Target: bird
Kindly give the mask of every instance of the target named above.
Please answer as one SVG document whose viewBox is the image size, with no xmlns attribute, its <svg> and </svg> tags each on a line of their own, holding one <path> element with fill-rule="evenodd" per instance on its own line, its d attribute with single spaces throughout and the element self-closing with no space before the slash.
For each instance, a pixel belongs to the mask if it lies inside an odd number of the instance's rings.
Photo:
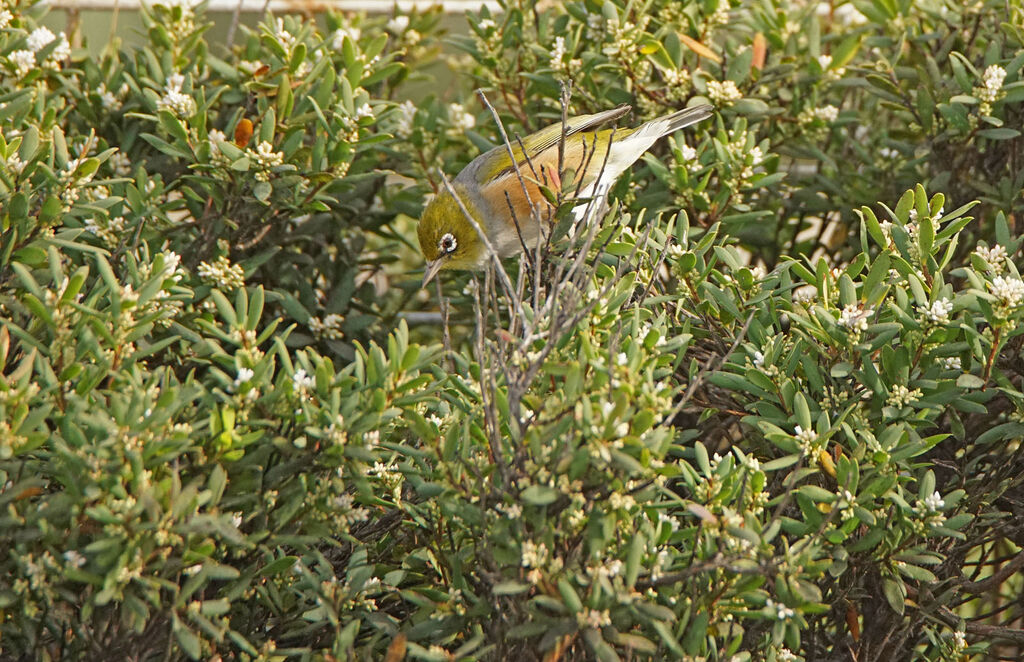
<svg viewBox="0 0 1024 662">
<path fill-rule="evenodd" d="M 677 111 L 632 128 L 598 128 L 627 114 L 632 107 L 623 105 L 599 113 L 576 116 L 549 126 L 522 139 L 495 147 L 475 158 L 450 182 L 450 186 L 438 192 L 423 210 L 416 231 L 426 266 L 422 287 L 426 286 L 441 270 L 480 270 L 485 266 L 491 249 L 502 259 L 536 246 L 550 224 L 539 211 L 550 205 L 541 188 L 575 191 L 580 202 L 572 211 L 579 218 L 592 200 L 603 200 L 612 184 L 660 138 L 712 116 L 713 106 L 702 104 Z M 560 178 L 565 175 L 572 176 L 571 187 L 563 186 Z M 478 229 L 486 236 L 486 243 L 480 236 Z"/>
</svg>

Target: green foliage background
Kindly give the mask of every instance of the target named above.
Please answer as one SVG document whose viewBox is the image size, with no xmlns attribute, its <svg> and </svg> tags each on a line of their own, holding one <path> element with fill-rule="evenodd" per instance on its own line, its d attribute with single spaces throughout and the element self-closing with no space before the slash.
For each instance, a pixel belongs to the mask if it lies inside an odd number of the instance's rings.
<svg viewBox="0 0 1024 662">
<path fill-rule="evenodd" d="M 173 2 L 145 9 L 146 46 L 108 45 L 96 59 L 40 25 L 40 6 L 11 0 L 0 6 L 0 539 L 0 657 L 7 659 L 453 659 L 956 660 L 1019 656 L 1024 529 L 1020 245 L 1024 13 L 1019 3 L 890 0 L 510 3 L 469 16 L 464 33 L 443 36 L 439 10 L 388 16 L 269 17 L 229 45 L 207 42 L 204 10 Z M 715 103 L 716 118 L 663 141 L 614 187 L 608 217 L 558 242 L 535 271 L 508 264 L 515 288 L 503 289 L 494 273 L 446 276 L 442 296 L 420 290 L 414 220 L 439 181 L 500 140 L 495 120 L 472 91 L 479 87 L 514 136 L 558 120 L 563 85 L 578 113 L 631 103 L 636 123 L 692 103 Z M 437 86 L 426 72 L 442 58 L 457 73 L 454 89 L 409 101 L 409 90 Z"/>
</svg>

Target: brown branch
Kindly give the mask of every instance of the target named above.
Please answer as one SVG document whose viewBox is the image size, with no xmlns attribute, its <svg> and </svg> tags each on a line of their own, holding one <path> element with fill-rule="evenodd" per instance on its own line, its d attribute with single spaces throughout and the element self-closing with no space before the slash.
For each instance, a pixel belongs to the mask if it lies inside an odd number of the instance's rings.
<svg viewBox="0 0 1024 662">
<path fill-rule="evenodd" d="M 1020 552 L 1015 558 L 992 575 L 983 580 L 977 581 L 970 581 L 963 578 L 960 582 L 960 587 L 966 591 L 975 594 L 985 593 L 995 588 L 1024 566 L 1024 552 Z"/>
</svg>

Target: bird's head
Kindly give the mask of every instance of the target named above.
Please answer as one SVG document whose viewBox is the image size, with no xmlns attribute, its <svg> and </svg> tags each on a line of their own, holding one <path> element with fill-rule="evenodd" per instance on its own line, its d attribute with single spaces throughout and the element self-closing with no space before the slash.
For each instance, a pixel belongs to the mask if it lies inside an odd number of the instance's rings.
<svg viewBox="0 0 1024 662">
<path fill-rule="evenodd" d="M 443 191 L 428 203 L 422 214 L 417 230 L 422 253 L 427 262 L 423 285 L 427 285 L 439 271 L 445 269 L 468 270 L 480 268 L 485 260 L 486 253 L 483 243 L 476 230 L 466 217 L 462 207 L 473 214 L 475 209 L 464 201 L 462 206 L 449 192 Z M 481 222 L 477 214 L 474 219 Z"/>
</svg>

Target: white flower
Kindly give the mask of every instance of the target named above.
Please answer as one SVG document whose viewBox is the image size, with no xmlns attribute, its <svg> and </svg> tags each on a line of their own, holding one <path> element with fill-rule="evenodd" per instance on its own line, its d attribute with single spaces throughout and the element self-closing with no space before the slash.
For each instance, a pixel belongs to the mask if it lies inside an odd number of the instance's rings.
<svg viewBox="0 0 1024 662">
<path fill-rule="evenodd" d="M 481 20 L 478 24 L 479 31 L 486 32 L 491 29 L 496 27 L 496 22 L 489 18 Z"/>
<path fill-rule="evenodd" d="M 179 118 L 187 118 L 194 114 L 196 110 L 196 103 L 194 99 L 186 93 L 182 92 L 181 88 L 184 83 L 184 78 L 181 74 L 175 73 L 168 77 L 166 84 L 164 96 L 160 100 L 158 107 L 168 110 Z"/>
<path fill-rule="evenodd" d="M 86 557 L 75 550 L 69 550 L 64 552 L 63 556 L 66 562 L 71 566 L 77 569 L 83 567 L 87 561 Z"/>
<path fill-rule="evenodd" d="M 172 251 L 162 253 L 164 262 L 162 270 L 159 275 L 164 279 L 171 279 L 177 282 L 181 280 L 183 276 L 179 269 L 181 258 L 176 252 Z"/>
<path fill-rule="evenodd" d="M 554 45 L 551 50 L 550 61 L 550 66 L 552 69 L 561 70 L 564 66 L 564 59 L 567 52 L 565 45 L 565 38 L 560 36 L 555 39 Z"/>
<path fill-rule="evenodd" d="M 945 503 L 939 492 L 935 491 L 923 500 L 923 504 L 927 509 L 928 511 L 935 512 L 941 511 L 944 507 Z"/>
<path fill-rule="evenodd" d="M 13 15 L 8 9 L 0 10 L 0 29 L 4 29 L 10 24 L 13 19 Z"/>
<path fill-rule="evenodd" d="M 1002 86 L 1007 74 L 1006 70 L 1000 66 L 993 64 L 986 68 L 983 79 L 986 86 L 990 89 L 998 89 Z"/>
<path fill-rule="evenodd" d="M 833 59 L 831 55 L 823 54 L 818 57 L 817 61 L 819 65 L 822 70 L 827 70 L 831 65 Z"/>
<path fill-rule="evenodd" d="M 918 312 L 924 316 L 928 321 L 937 324 L 946 324 L 950 322 L 949 314 L 953 308 L 953 302 L 949 299 L 945 297 L 932 303 L 930 307 L 922 305 L 918 307 Z"/>
<path fill-rule="evenodd" d="M 197 268 L 198 275 L 203 279 L 224 290 L 232 290 L 244 287 L 244 270 L 240 265 L 232 264 L 226 256 L 222 256 L 212 263 L 201 262 Z"/>
<path fill-rule="evenodd" d="M 955 356 L 953 357 L 946 357 L 942 358 L 940 362 L 943 367 L 947 370 L 962 370 L 962 362 L 960 356 Z"/>
<path fill-rule="evenodd" d="M 843 308 L 838 321 L 839 325 L 855 331 L 863 331 L 867 329 L 868 325 L 868 318 L 874 314 L 874 310 L 870 308 L 862 308 L 857 304 L 850 304 Z"/>
<path fill-rule="evenodd" d="M 53 32 L 45 26 L 37 27 L 28 37 L 26 43 L 33 52 L 37 52 L 57 38 Z"/>
<path fill-rule="evenodd" d="M 7 159 L 5 163 L 6 167 L 11 174 L 20 175 L 24 169 L 26 162 L 22 160 L 16 152 L 13 152 Z"/>
<path fill-rule="evenodd" d="M 106 88 L 105 83 L 100 83 L 100 84 L 96 91 L 97 96 L 99 96 L 102 106 L 108 110 L 116 110 L 121 107 L 121 102 L 115 94 Z"/>
<path fill-rule="evenodd" d="M 243 367 L 238 369 L 237 375 L 234 381 L 235 386 L 238 387 L 252 379 L 254 375 L 254 371 L 252 369 Z"/>
<path fill-rule="evenodd" d="M 764 354 L 760 351 L 755 351 L 753 355 L 754 359 L 753 361 L 753 365 L 758 368 L 762 368 L 764 363 L 764 358 L 765 360 Z"/>
<path fill-rule="evenodd" d="M 412 134 L 414 120 L 417 112 L 417 108 L 414 103 L 408 100 L 398 106 L 399 114 L 398 121 L 395 128 L 395 132 L 399 137 L 406 138 Z"/>
<path fill-rule="evenodd" d="M 670 94 L 674 91 L 677 93 L 681 93 L 688 89 L 691 79 L 690 73 L 684 69 L 674 69 L 666 69 L 661 72 L 667 87 L 670 88 Z"/>
<path fill-rule="evenodd" d="M 996 276 L 990 284 L 992 293 L 999 301 L 999 302 L 1007 307 L 1013 307 L 1019 304 L 1024 297 L 1024 283 L 1019 278 Z"/>
<path fill-rule="evenodd" d="M 817 121 L 827 122 L 832 122 L 837 119 L 839 110 L 836 106 L 829 104 L 824 106 L 807 108 L 801 112 L 798 118 L 798 122 L 804 125 L 813 123 Z"/>
<path fill-rule="evenodd" d="M 361 31 L 358 27 L 347 26 L 345 27 L 339 28 L 331 35 L 331 45 L 333 50 L 340 51 L 343 47 L 343 41 L 346 36 L 354 43 L 358 42 L 361 35 Z"/>
<path fill-rule="evenodd" d="M 284 28 L 284 22 L 283 18 L 278 18 L 276 22 L 276 27 L 274 35 L 278 42 L 283 46 L 285 50 L 289 50 L 296 40 L 294 36 Z"/>
<path fill-rule="evenodd" d="M 19 77 L 23 77 L 29 73 L 36 65 L 35 52 L 23 49 L 12 52 L 8 58 L 9 62 L 14 65 L 16 73 Z"/>
<path fill-rule="evenodd" d="M 310 329 L 318 336 L 330 339 L 340 339 L 344 335 L 341 327 L 344 321 L 344 317 L 334 313 L 326 315 L 322 320 L 316 317 L 311 318 L 309 324 Z"/>
<path fill-rule="evenodd" d="M 372 107 L 368 103 L 364 103 L 356 109 L 355 113 L 357 118 L 374 118 L 374 113 Z"/>
<path fill-rule="evenodd" d="M 400 34 L 408 28 L 410 21 L 409 16 L 405 15 L 397 15 L 386 23 L 386 30 L 394 34 Z"/>
<path fill-rule="evenodd" d="M 777 619 L 781 621 L 787 620 L 795 615 L 794 610 L 781 603 L 775 603 L 772 599 L 768 599 L 765 604 L 766 609 L 773 613 L 773 616 Z"/>
<path fill-rule="evenodd" d="M 975 96 L 985 103 L 991 103 L 997 100 L 1001 95 L 1003 84 L 1007 73 L 1005 69 L 998 65 L 993 64 L 986 68 L 983 77 L 983 85 L 979 87 L 976 86 L 973 91 Z"/>
<path fill-rule="evenodd" d="M 60 32 L 58 35 L 59 42 L 58 44 L 51 53 L 48 59 L 48 63 L 52 66 L 55 66 L 59 63 L 67 59 L 71 56 L 71 49 L 70 44 L 64 32 Z"/>
<path fill-rule="evenodd" d="M 742 94 L 737 87 L 734 81 L 728 80 L 720 82 L 713 80 L 707 81 L 707 92 L 712 101 L 721 106 L 729 106 L 742 98 Z"/>
<path fill-rule="evenodd" d="M 265 169 L 281 165 L 284 158 L 283 152 L 275 152 L 271 143 L 267 141 L 261 141 L 257 147 L 255 154 L 257 160 L 261 166 Z"/>
<path fill-rule="evenodd" d="M 820 107 L 814 108 L 813 112 L 816 118 L 826 121 L 836 121 L 838 114 L 838 108 L 835 106 L 830 104 Z"/>
<path fill-rule="evenodd" d="M 544 563 L 547 556 L 547 549 L 545 543 L 535 543 L 528 540 L 523 542 L 521 550 L 521 563 L 522 567 L 540 568 Z"/>
<path fill-rule="evenodd" d="M 799 440 L 805 444 L 811 444 L 817 440 L 818 436 L 815 430 L 811 429 L 804 430 L 801 425 L 796 425 L 794 431 L 794 436 Z"/>
<path fill-rule="evenodd" d="M 587 608 L 576 614 L 576 619 L 579 626 L 583 627 L 596 628 L 611 625 L 610 613 L 609 610 L 603 610 L 601 611 L 594 609 Z"/>
<path fill-rule="evenodd" d="M 917 388 L 911 389 L 904 385 L 896 385 L 891 390 L 887 399 L 887 404 L 897 408 L 902 408 L 910 405 L 918 401 L 922 394 L 921 390 Z"/>
<path fill-rule="evenodd" d="M 1006 260 L 1008 256 L 1006 249 L 1000 244 L 996 244 L 990 248 L 980 245 L 975 249 L 974 253 L 988 264 L 992 271 L 998 274 L 1004 269 Z"/>
<path fill-rule="evenodd" d="M 475 118 L 471 113 L 467 112 L 461 104 L 454 103 L 449 106 L 448 111 L 449 120 L 455 129 L 464 131 L 471 129 L 475 126 Z"/>
<path fill-rule="evenodd" d="M 820 2 L 818 8 L 819 15 L 827 15 L 831 12 L 833 20 L 841 26 L 850 27 L 861 25 L 868 22 L 867 17 L 857 9 L 857 8 L 852 2 L 836 6 L 835 1 L 829 2 Z"/>
<path fill-rule="evenodd" d="M 315 381 L 313 377 L 308 375 L 304 369 L 300 369 L 295 372 L 292 378 L 293 383 L 293 387 L 296 392 L 300 392 L 306 389 L 313 388 L 315 384 Z"/>
<path fill-rule="evenodd" d="M 695 161 L 697 158 L 697 153 L 696 149 L 688 145 L 683 144 L 680 149 L 681 155 L 684 161 Z"/>
<path fill-rule="evenodd" d="M 258 60 L 242 60 L 237 63 L 237 68 L 241 71 L 249 75 L 253 75 L 264 66 L 262 62 Z"/>
<path fill-rule="evenodd" d="M 784 647 L 779 650 L 776 658 L 777 662 L 796 662 L 797 656 L 788 649 Z"/>
</svg>

